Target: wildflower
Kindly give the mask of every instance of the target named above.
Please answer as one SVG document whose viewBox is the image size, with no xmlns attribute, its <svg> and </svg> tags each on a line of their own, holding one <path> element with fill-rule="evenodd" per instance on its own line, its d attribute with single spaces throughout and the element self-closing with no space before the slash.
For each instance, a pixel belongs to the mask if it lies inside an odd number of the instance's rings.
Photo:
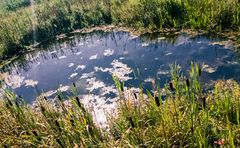
<svg viewBox="0 0 240 148">
<path fill-rule="evenodd" d="M 80 146 L 79 145 L 74 143 L 74 147 L 72 148 L 80 148 Z"/>
<path fill-rule="evenodd" d="M 65 101 L 64 102 L 64 106 L 68 108 L 69 109 L 73 108 L 73 107 L 72 103 L 68 100 L 67 100 Z"/>
<path fill-rule="evenodd" d="M 155 80 L 153 78 L 151 81 L 153 88 L 155 88 Z"/>
<path fill-rule="evenodd" d="M 223 139 L 220 139 L 216 141 L 214 141 L 214 144 L 220 145 L 224 145 L 225 143 L 225 139 L 221 138 Z"/>
</svg>

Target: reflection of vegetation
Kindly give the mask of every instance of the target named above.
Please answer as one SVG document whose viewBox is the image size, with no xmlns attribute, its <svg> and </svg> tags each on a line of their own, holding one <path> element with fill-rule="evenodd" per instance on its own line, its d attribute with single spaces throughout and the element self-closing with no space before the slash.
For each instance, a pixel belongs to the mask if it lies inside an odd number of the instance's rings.
<svg viewBox="0 0 240 148">
<path fill-rule="evenodd" d="M 6 62 L 2 64 L 4 65 L 0 65 L 1 70 L 0 71 L 2 73 L 8 72 L 11 73 L 13 71 L 17 72 L 17 73 L 21 71 L 19 70 L 23 70 L 28 69 L 26 68 L 30 66 L 27 64 L 29 64 L 25 56 L 17 56 L 19 57 L 14 57 L 10 60 L 9 61 L 7 60 L 3 61 Z"/>
<path fill-rule="evenodd" d="M 33 32 L 36 32 L 36 41 L 39 42 L 47 39 L 56 35 L 76 29 L 94 25 L 111 24 L 111 23 L 118 24 L 119 23 L 139 29 L 144 28 L 154 29 L 169 28 L 191 28 L 211 30 L 221 31 L 223 29 L 228 29 L 239 30 L 239 25 L 240 5 L 238 0 L 224 0 L 220 1 L 212 0 L 201 0 L 197 1 L 187 0 L 143 0 L 139 1 L 131 0 L 111 0 L 110 2 L 105 0 L 90 0 L 86 1 L 78 0 L 50 0 L 38 0 L 35 4 L 35 20 L 30 7 L 23 8 L 23 6 L 29 6 L 29 0 L 15 0 L 7 1 L 5 0 L 0 7 L 1 7 L 0 20 L 0 55 L 1 59 L 6 58 L 14 54 L 18 54 L 24 47 L 33 43 Z M 36 27 L 32 27 L 35 23 Z"/>
<path fill-rule="evenodd" d="M 83 41 L 84 42 L 88 39 L 92 39 L 90 40 L 94 41 L 94 36 L 97 36 L 98 39 L 103 39 L 107 37 L 107 36 L 111 34 L 112 37 L 112 40 L 116 41 L 115 36 L 112 36 L 115 33 L 111 33 L 102 31 L 97 31 L 89 33 L 84 33 L 78 34 L 75 36 L 71 36 L 74 37 L 70 39 L 68 38 L 64 38 L 60 40 L 49 40 L 45 43 L 41 44 L 41 47 L 38 48 L 41 50 L 34 50 L 30 52 L 26 55 L 18 56 L 19 57 L 14 57 L 10 60 L 5 60 L 0 67 L 0 72 L 4 73 L 5 72 L 9 72 L 13 71 L 20 72 L 20 70 L 24 70 L 26 71 L 30 68 L 30 64 L 33 62 L 35 63 L 39 62 L 39 59 L 37 55 L 38 55 L 45 60 L 53 59 L 54 58 L 58 58 L 58 55 L 56 54 L 49 56 L 49 54 L 51 51 L 52 50 L 59 50 L 63 55 L 67 55 L 68 54 L 64 52 L 69 52 L 69 50 L 64 50 L 60 47 L 64 44 L 67 43 L 67 49 L 71 49 L 73 47 L 77 46 L 77 42 L 78 43 Z M 31 57 L 30 59 L 25 57 Z M 73 53 L 76 52 L 71 50 Z M 74 39 L 76 38 L 77 40 Z"/>
<path fill-rule="evenodd" d="M 57 107 L 52 105 L 46 97 L 39 98 L 34 109 L 25 104 L 20 98 L 11 93 L 7 92 L 4 98 L 0 100 L 0 113 L 1 117 L 0 124 L 0 142 L 2 147 L 14 146 L 17 147 L 87 147 L 182 147 L 215 147 L 220 146 L 229 147 L 240 146 L 240 132 L 239 134 L 240 119 L 239 115 L 240 109 L 240 87 L 237 83 L 230 81 L 224 82 L 220 81 L 215 86 L 213 93 L 204 93 L 198 80 L 201 75 L 201 70 L 197 65 L 193 65 L 188 79 L 182 76 L 179 72 L 178 66 L 174 65 L 171 71 L 172 77 L 172 81 L 163 88 L 159 88 L 159 86 L 153 82 L 154 96 L 149 91 L 145 97 L 142 90 L 138 93 L 129 94 L 125 94 L 123 83 L 114 78 L 116 86 L 119 91 L 120 100 L 118 118 L 110 118 L 109 123 L 109 129 L 104 132 L 104 129 L 100 129 L 93 121 L 89 111 L 84 108 L 78 97 L 73 97 L 68 102 L 64 102 L 60 94 L 56 102 Z M 76 94 L 75 83 L 73 86 L 73 94 Z"/>
<path fill-rule="evenodd" d="M 162 40 L 166 41 L 166 43 L 173 45 L 176 43 L 177 39 L 179 36 L 179 34 L 171 33 L 161 33 L 155 32 L 157 33 L 147 33 L 140 36 L 141 39 L 145 42 L 154 43 L 154 42 L 156 43 L 161 41 Z"/>
</svg>

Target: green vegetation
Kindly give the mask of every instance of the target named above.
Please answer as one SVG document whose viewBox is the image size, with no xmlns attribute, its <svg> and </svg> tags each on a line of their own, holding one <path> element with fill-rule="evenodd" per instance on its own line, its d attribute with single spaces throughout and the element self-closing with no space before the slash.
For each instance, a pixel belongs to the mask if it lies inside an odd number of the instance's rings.
<svg viewBox="0 0 240 148">
<path fill-rule="evenodd" d="M 107 5 L 105 1 L 93 1 L 93 0 L 85 2 L 85 1 L 74 0 L 68 1 L 56 0 L 50 1 L 42 0 L 37 3 L 31 7 L 20 8 L 13 12 L 13 11 L 8 12 L 7 14 L 5 13 L 0 16 L 0 53 L 1 59 L 5 59 L 15 54 L 18 54 L 29 46 L 34 43 L 33 38 L 37 42 L 43 41 L 53 37 L 59 34 L 68 32 L 76 29 L 90 26 L 94 25 L 111 24 L 111 19 L 110 14 L 108 8 L 104 6 Z"/>
<path fill-rule="evenodd" d="M 136 27 L 141 27 L 154 29 L 165 28 L 187 28 L 202 29 L 220 31 L 223 29 L 228 29 L 239 30 L 240 24 L 239 20 L 240 12 L 239 14 L 240 6 L 239 1 L 235 0 L 223 0 L 219 1 L 213 0 L 143 0 L 139 1 L 133 0 L 126 0 L 123 2 L 118 4 L 115 2 L 113 12 L 114 21 L 120 23 L 124 23 L 131 26 Z"/>
<path fill-rule="evenodd" d="M 178 66 L 174 65 L 171 71 L 172 81 L 163 88 L 160 88 L 158 83 L 153 82 L 153 93 L 147 90 L 147 95 L 143 94 L 144 90 L 140 88 L 140 94 L 132 93 L 133 98 L 125 98 L 123 83 L 114 78 L 115 83 L 118 90 L 120 99 L 117 118 L 109 117 L 109 129 L 103 129 L 97 126 L 94 122 L 91 114 L 81 103 L 77 96 L 64 98 L 59 94 L 58 99 L 54 104 L 45 97 L 37 99 L 36 104 L 31 107 L 13 93 L 7 91 L 0 101 L 0 139 L 1 147 L 120 147 L 211 147 L 220 146 L 231 147 L 240 147 L 240 86 L 234 81 L 221 81 L 217 82 L 212 92 L 204 92 L 199 80 L 201 69 L 196 65 L 192 65 L 188 78 L 181 74 Z M 213 32 L 220 32 L 228 30 L 235 32 L 240 32 L 240 0 L 109 0 L 36 0 L 32 6 L 30 0 L 2 0 L 0 4 L 0 62 L 6 59 L 22 53 L 35 43 L 47 40 L 63 33 L 68 33 L 74 30 L 83 28 L 110 24 L 121 25 L 139 30 L 158 30 L 166 28 L 185 29 L 201 29 Z M 67 106 L 63 100 L 70 100 Z M 240 42 L 239 34 L 236 40 Z M 72 88 L 75 95 L 76 88 Z"/>
<path fill-rule="evenodd" d="M 57 105 L 53 106 L 48 99 L 44 97 L 38 99 L 34 108 L 26 104 L 19 98 L 7 91 L 4 100 L 0 100 L 0 143 L 6 147 L 12 146 L 19 147 L 118 147 L 216 147 L 220 146 L 229 147 L 240 147 L 240 113 L 240 87 L 236 82 L 230 81 L 219 81 L 212 92 L 203 93 L 203 89 L 198 81 L 201 74 L 201 69 L 197 65 L 193 65 L 188 78 L 184 77 L 180 72 L 177 65 L 174 65 L 171 71 L 172 79 L 170 83 L 166 84 L 164 88 L 159 88 L 158 84 L 153 81 L 153 86 L 154 96 L 148 91 L 147 96 L 143 94 L 142 88 L 139 94 L 132 94 L 133 98 L 125 98 L 123 83 L 114 78 L 116 86 L 119 91 L 119 112 L 117 118 L 109 117 L 109 129 L 105 130 L 100 128 L 92 121 L 92 117 L 80 102 L 78 97 L 68 98 L 70 102 L 67 106 L 60 95 L 58 96 Z M 77 91 L 73 85 L 73 95 Z"/>
<path fill-rule="evenodd" d="M 70 101 L 74 108 L 69 108 L 64 104 L 61 95 L 57 103 L 57 107 L 48 102 L 46 98 L 39 99 L 35 109 L 28 105 L 11 93 L 7 91 L 5 99 L 0 101 L 0 127 L 0 141 L 3 146 L 15 145 L 20 147 L 33 146 L 73 147 L 77 145 L 86 147 L 125 146 L 140 146 L 177 147 L 181 146 L 196 147 L 207 147 L 217 145 L 223 145 L 231 147 L 236 146 L 240 146 L 240 119 L 239 115 L 240 109 L 240 88 L 236 82 L 227 82 L 227 85 L 222 82 L 218 82 L 215 87 L 213 93 L 204 94 L 198 79 L 201 72 L 197 66 L 193 66 L 189 79 L 187 79 L 179 74 L 177 67 L 173 68 L 172 73 L 172 81 L 163 88 L 159 89 L 158 85 L 153 84 L 155 93 L 152 95 L 149 91 L 146 99 L 143 93 L 138 94 L 134 94 L 135 98 L 125 98 L 123 91 L 122 84 L 115 78 L 115 82 L 118 89 L 121 100 L 119 108 L 119 117 L 109 121 L 109 131 L 104 131 L 95 125 L 90 114 L 79 101 L 77 97 L 69 98 Z M 201 29 L 220 32 L 226 30 L 239 31 L 240 27 L 240 4 L 238 0 L 157 0 L 90 0 L 86 1 L 82 0 L 39 0 L 35 1 L 33 6 L 29 0 L 3 0 L 0 5 L 0 56 L 1 60 L 20 54 L 36 41 L 41 42 L 60 34 L 87 27 L 110 24 L 122 25 L 142 30 L 146 28 L 152 30 L 156 30 L 166 28 L 173 28 L 180 29 L 184 28 Z M 164 97 L 164 103 L 161 102 Z"/>
<path fill-rule="evenodd" d="M 147 28 L 147 29 L 156 30 L 166 28 L 173 28 L 180 29 L 184 28 L 201 29 L 218 32 L 224 30 L 239 31 L 240 27 L 240 4 L 238 0 L 165 0 L 87 0 L 89 1 L 81 0 L 38 0 L 34 2 L 34 6 L 30 7 L 30 2 L 26 0 L 5 0 L 0 6 L 0 56 L 1 60 L 11 57 L 13 55 L 18 55 L 25 49 L 34 42 L 33 39 L 39 42 L 46 40 L 62 33 L 67 33 L 73 30 L 99 25 L 111 24 L 122 25 L 135 28 L 141 30 Z M 35 31 L 36 37 L 33 37 Z"/>
<path fill-rule="evenodd" d="M 19 8 L 29 6 L 30 4 L 30 0 L 2 0 L 0 4 L 0 9 L 1 7 L 2 11 L 6 10 L 4 11 L 13 11 Z"/>
</svg>

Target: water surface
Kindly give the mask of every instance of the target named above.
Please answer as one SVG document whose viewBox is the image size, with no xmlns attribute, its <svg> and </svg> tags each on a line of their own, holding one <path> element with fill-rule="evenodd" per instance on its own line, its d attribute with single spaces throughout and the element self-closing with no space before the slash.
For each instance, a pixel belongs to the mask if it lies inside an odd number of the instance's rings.
<svg viewBox="0 0 240 148">
<path fill-rule="evenodd" d="M 161 86 L 170 80 L 169 73 L 169 65 L 176 62 L 186 74 L 190 67 L 192 61 L 198 63 L 204 67 L 203 73 L 201 79 L 202 84 L 210 84 L 219 79 L 233 79 L 240 82 L 240 65 L 236 54 L 231 50 L 231 46 L 222 46 L 216 43 L 224 39 L 216 38 L 212 38 L 205 35 L 200 35 L 192 37 L 186 34 L 177 35 L 147 34 L 140 37 L 132 36 L 126 32 L 104 32 L 98 31 L 92 33 L 73 36 L 61 41 L 53 41 L 43 46 L 39 49 L 25 55 L 22 58 L 15 61 L 1 69 L 1 74 L 5 79 L 8 88 L 12 89 L 15 93 L 22 96 L 27 102 L 32 103 L 42 92 L 46 96 L 52 98 L 58 93 L 56 90 L 69 94 L 73 81 L 77 86 L 79 95 L 87 100 L 99 105 L 114 102 L 117 92 L 113 84 L 112 75 L 115 75 L 125 82 L 125 86 L 130 87 L 136 92 L 141 82 L 145 89 L 151 89 L 151 81 L 154 79 L 160 82 Z"/>
</svg>

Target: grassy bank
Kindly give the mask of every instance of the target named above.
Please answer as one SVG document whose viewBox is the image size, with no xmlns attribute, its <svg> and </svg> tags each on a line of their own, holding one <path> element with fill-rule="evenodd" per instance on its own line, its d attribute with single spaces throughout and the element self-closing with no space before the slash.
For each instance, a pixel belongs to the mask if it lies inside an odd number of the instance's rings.
<svg viewBox="0 0 240 148">
<path fill-rule="evenodd" d="M 35 42 L 33 41 L 40 42 L 46 40 L 62 33 L 64 33 L 80 28 L 82 28 L 94 25 L 110 24 L 111 22 L 110 12 L 106 6 L 105 8 L 106 2 L 103 1 L 105 0 L 97 1 L 92 0 L 88 1 L 73 0 L 69 1 L 56 0 L 50 1 L 45 0 L 41 0 L 34 3 L 33 7 L 21 7 L 13 11 L 7 11 L 7 13 L 3 13 L 0 18 L 0 55 L 2 60 L 20 52 L 24 49 L 26 50 L 27 46 L 29 46 Z"/>
<path fill-rule="evenodd" d="M 0 142 L 2 146 L 7 147 L 13 146 L 18 147 L 121 147 L 217 147 L 221 146 L 226 147 L 240 147 L 240 113 L 240 87 L 235 81 L 219 81 L 211 92 L 204 92 L 199 82 L 199 78 L 201 75 L 201 70 L 197 65 L 193 65 L 188 77 L 184 77 L 179 71 L 178 66 L 173 66 L 171 71 L 172 79 L 164 88 L 159 88 L 157 82 L 153 82 L 153 92 L 148 92 L 146 96 L 142 93 L 143 89 L 138 93 L 133 93 L 125 96 L 123 84 L 114 78 L 116 86 L 119 91 L 119 96 L 118 117 L 109 116 L 109 127 L 107 130 L 99 128 L 98 125 L 93 122 L 92 117 L 88 110 L 83 107 L 81 100 L 77 97 L 70 97 L 70 102 L 66 104 L 60 95 L 54 105 L 45 97 L 38 99 L 34 108 L 24 103 L 22 99 L 7 91 L 5 98 L 0 100 Z M 73 85 L 73 92 L 76 90 Z"/>
<path fill-rule="evenodd" d="M 0 5 L 0 54 L 1 60 L 8 58 L 15 54 L 19 54 L 24 48 L 26 51 L 26 46 L 33 44 L 33 38 L 37 42 L 41 42 L 57 35 L 81 28 L 109 24 L 123 25 L 141 30 L 145 29 L 156 30 L 164 28 L 173 28 L 180 29 L 185 28 L 200 29 L 218 32 L 225 30 L 239 31 L 240 27 L 240 23 L 239 19 L 240 15 L 240 3 L 236 0 L 223 0 L 219 1 L 213 0 L 149 0 L 113 0 L 109 1 L 105 0 L 87 0 L 89 1 L 81 0 L 54 0 L 50 1 L 44 0 L 38 0 L 34 2 L 34 6 L 30 8 L 30 2 L 26 0 L 13 0 L 11 1 L 6 1 Z"/>
</svg>

